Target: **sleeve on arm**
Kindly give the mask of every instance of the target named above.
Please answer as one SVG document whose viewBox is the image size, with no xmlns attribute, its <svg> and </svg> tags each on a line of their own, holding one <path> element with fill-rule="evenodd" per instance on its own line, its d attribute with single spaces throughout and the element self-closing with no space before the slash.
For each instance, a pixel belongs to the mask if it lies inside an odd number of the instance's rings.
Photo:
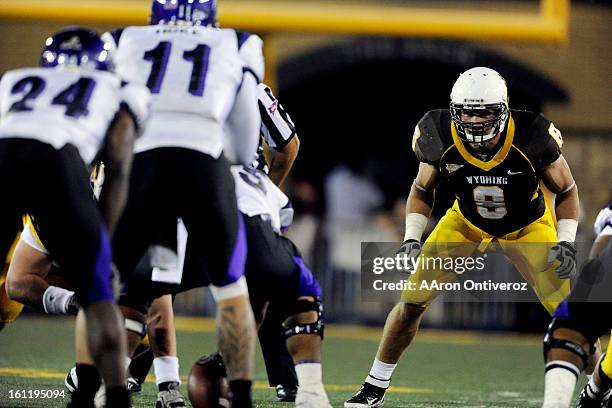
<svg viewBox="0 0 612 408">
<path fill-rule="evenodd" d="M 34 226 L 28 216 L 28 219 L 21 234 L 20 239 L 28 245 L 37 251 L 42 253 L 49 256 L 49 253 L 44 246 L 39 238 Z"/>
<path fill-rule="evenodd" d="M 257 103 L 257 98 L 256 89 L 257 85 L 256 80 L 253 76 L 247 75 L 243 77 L 243 82 L 237 94 L 235 102 L 227 120 L 225 144 L 225 153 L 228 160 L 234 164 L 247 164 L 251 162 L 255 159 L 259 140 L 259 131 L 261 124 Z"/>
<path fill-rule="evenodd" d="M 252 74 L 256 78 L 257 84 L 263 81 L 265 73 L 265 66 L 263 54 L 263 41 L 259 36 L 252 34 L 237 32 L 238 38 L 239 54 L 243 62 L 243 72 Z"/>
<path fill-rule="evenodd" d="M 269 87 L 261 82 L 257 88 L 259 109 L 262 122 L 262 133 L 268 145 L 276 150 L 282 150 L 290 141 L 294 137 L 296 132 L 294 124 L 290 117 L 276 98 Z"/>
</svg>

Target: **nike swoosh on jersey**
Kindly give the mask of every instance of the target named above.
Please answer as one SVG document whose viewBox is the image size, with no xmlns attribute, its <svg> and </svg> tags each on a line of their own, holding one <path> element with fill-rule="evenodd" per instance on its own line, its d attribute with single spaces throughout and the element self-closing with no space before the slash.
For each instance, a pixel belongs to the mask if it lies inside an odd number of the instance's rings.
<svg viewBox="0 0 612 408">
<path fill-rule="evenodd" d="M 509 175 L 517 175 L 523 173 L 522 171 L 512 172 L 514 171 L 508 170 L 507 173 Z"/>
</svg>

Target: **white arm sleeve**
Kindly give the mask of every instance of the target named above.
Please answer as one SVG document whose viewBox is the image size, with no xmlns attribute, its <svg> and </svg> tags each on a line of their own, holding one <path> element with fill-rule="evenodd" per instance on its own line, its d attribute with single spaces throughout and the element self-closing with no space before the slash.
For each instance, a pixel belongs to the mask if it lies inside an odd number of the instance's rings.
<svg viewBox="0 0 612 408">
<path fill-rule="evenodd" d="M 228 160 L 233 164 L 247 164 L 253 161 L 256 156 L 257 149 L 259 141 L 259 131 L 261 124 L 256 90 L 257 82 L 254 76 L 247 73 L 245 73 L 242 84 L 236 98 L 233 108 L 228 117 L 226 125 L 225 154 Z"/>
<path fill-rule="evenodd" d="M 20 239 L 28 245 L 37 251 L 42 253 L 49 256 L 49 253 L 40 242 L 36 235 L 35 236 L 34 227 L 30 221 L 28 220 L 21 234 Z"/>
</svg>

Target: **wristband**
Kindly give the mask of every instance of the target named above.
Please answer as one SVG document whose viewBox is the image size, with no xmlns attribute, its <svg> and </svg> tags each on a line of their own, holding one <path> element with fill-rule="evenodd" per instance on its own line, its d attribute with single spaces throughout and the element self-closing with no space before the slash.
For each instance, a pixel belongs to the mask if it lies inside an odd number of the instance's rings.
<svg viewBox="0 0 612 408">
<path fill-rule="evenodd" d="M 413 240 L 420 241 L 422 235 L 427 225 L 428 219 L 425 215 L 418 213 L 408 213 L 406 216 L 406 220 L 405 222 L 406 228 L 405 230 L 404 241 L 412 239 Z"/>
</svg>

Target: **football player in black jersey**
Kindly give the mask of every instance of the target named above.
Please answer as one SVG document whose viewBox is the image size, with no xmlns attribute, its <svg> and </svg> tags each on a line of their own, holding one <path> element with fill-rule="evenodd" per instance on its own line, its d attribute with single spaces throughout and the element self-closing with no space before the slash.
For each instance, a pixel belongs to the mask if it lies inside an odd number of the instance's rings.
<svg viewBox="0 0 612 408">
<path fill-rule="evenodd" d="M 421 164 L 407 201 L 405 240 L 398 252 L 410 258 L 440 254 L 435 247 L 445 242 L 475 244 L 482 250 L 495 240 L 534 290 L 544 307 L 551 313 L 569 292 L 569 278 L 575 269 L 575 253 L 574 242 L 579 212 L 578 193 L 568 165 L 561 153 L 562 138 L 555 126 L 543 114 L 509 109 L 506 83 L 499 73 L 489 68 L 475 67 L 461 74 L 452 88 L 450 109 L 429 111 L 419 122 L 414 133 L 412 146 Z M 417 268 L 408 280 L 416 289 L 403 291 L 401 301 L 389 314 L 374 364 L 361 389 L 345 403 L 345 408 L 382 407 L 392 373 L 402 353 L 409 345 L 416 334 L 422 314 L 440 292 L 432 290 L 419 290 L 423 281 L 451 282 L 458 276 L 452 271 Z M 421 251 L 420 239 L 430 216 L 433 202 L 433 190 L 442 178 L 454 187 L 455 203 L 440 220 Z M 556 195 L 555 208 L 557 223 L 546 203 L 540 181 Z M 540 245 L 512 245 L 516 243 L 540 243 Z M 467 245 L 460 249 L 464 252 L 475 245 Z"/>
</svg>

